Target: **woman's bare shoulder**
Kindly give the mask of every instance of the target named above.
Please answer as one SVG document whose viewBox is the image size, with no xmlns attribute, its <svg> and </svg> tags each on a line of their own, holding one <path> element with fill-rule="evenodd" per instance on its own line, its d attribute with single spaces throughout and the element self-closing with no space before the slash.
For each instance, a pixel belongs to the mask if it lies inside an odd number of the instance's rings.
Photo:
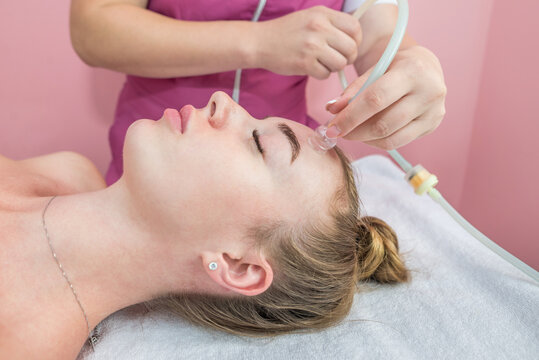
<svg viewBox="0 0 539 360">
<path fill-rule="evenodd" d="M 106 187 L 104 179 L 93 163 L 87 158 L 75 152 L 58 152 L 50 154 L 17 161 L 0 156 L 0 170 L 4 175 L 0 181 L 0 192 L 6 191 L 15 192 L 21 195 L 50 196 L 55 195 L 62 195 L 99 190 Z"/>
</svg>

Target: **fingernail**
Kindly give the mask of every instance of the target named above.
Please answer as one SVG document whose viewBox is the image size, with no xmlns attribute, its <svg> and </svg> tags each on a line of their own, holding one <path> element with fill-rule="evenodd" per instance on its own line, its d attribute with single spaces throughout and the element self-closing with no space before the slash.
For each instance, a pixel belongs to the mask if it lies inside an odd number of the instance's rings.
<svg viewBox="0 0 539 360">
<path fill-rule="evenodd" d="M 338 98 L 331 100 L 327 102 L 325 108 L 326 106 L 326 110 L 327 110 L 329 106 L 336 103 L 338 99 Z"/>
<path fill-rule="evenodd" d="M 335 125 L 331 124 L 328 127 L 326 134 L 327 137 L 330 138 L 336 138 L 340 135 L 341 131 L 339 127 Z"/>
</svg>

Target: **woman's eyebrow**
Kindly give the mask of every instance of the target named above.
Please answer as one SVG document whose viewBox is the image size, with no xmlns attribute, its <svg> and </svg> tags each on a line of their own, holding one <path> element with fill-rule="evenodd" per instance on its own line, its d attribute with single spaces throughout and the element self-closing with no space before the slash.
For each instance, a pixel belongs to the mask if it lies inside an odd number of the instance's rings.
<svg viewBox="0 0 539 360">
<path fill-rule="evenodd" d="M 291 128 L 287 125 L 284 123 L 279 123 L 278 125 L 278 129 L 286 136 L 291 146 L 292 152 L 291 162 L 290 163 L 292 164 L 298 156 L 301 150 L 301 147 L 299 142 L 295 134 Z"/>
</svg>

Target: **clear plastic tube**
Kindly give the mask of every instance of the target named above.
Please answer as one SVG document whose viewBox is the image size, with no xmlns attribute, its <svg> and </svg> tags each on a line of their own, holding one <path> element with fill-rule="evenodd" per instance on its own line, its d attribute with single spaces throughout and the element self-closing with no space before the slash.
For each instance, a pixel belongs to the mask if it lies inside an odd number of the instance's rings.
<svg viewBox="0 0 539 360">
<path fill-rule="evenodd" d="M 408 22 L 409 10 L 407 0 L 398 0 L 398 17 L 394 32 L 383 54 L 366 81 L 357 93 L 351 98 L 349 102 L 352 101 L 369 86 L 384 74 L 393 60 L 399 48 L 405 33 Z"/>
<path fill-rule="evenodd" d="M 529 266 L 502 248 L 488 238 L 478 230 L 465 219 L 446 201 L 438 190 L 433 188 L 428 193 L 431 198 L 445 209 L 447 213 L 467 231 L 485 246 L 498 255 L 529 276 L 534 280 L 539 282 L 539 273 Z"/>
</svg>

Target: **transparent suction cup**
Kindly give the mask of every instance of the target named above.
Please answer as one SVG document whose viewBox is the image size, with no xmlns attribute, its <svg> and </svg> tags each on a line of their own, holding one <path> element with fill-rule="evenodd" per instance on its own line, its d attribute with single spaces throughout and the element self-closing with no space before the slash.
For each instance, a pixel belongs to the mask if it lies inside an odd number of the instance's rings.
<svg viewBox="0 0 539 360">
<path fill-rule="evenodd" d="M 326 125 L 320 125 L 315 131 L 315 132 L 308 140 L 309 144 L 317 150 L 321 151 L 325 151 L 329 150 L 334 147 L 337 143 L 337 138 L 328 138 L 326 133 L 328 128 Z"/>
</svg>

